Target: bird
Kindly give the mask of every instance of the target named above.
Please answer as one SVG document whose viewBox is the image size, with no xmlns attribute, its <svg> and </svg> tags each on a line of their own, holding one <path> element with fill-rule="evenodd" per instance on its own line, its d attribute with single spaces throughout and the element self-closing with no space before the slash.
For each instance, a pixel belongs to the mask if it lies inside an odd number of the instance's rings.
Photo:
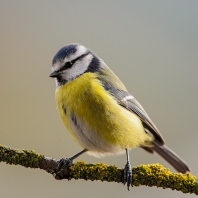
<svg viewBox="0 0 198 198">
<path fill-rule="evenodd" d="M 64 159 L 72 161 L 85 152 L 96 157 L 101 157 L 107 155 L 111 155 L 126 154 L 126 163 L 123 174 L 123 183 L 127 185 L 128 190 L 132 183 L 132 170 L 129 155 L 129 150 L 135 147 L 139 147 L 150 153 L 156 152 L 175 168 L 179 172 L 183 173 L 190 172 L 190 168 L 185 161 L 169 148 L 165 144 L 164 139 L 158 129 L 152 121 L 149 116 L 141 105 L 127 90 L 125 86 L 121 81 L 106 64 L 106 63 L 89 49 L 82 45 L 77 43 L 71 43 L 61 48 L 55 55 L 52 61 L 52 71 L 48 77 L 55 78 L 56 89 L 55 94 L 56 105 L 62 121 L 67 129 L 76 141 L 83 148 L 80 152 L 68 158 L 64 158 L 60 161 L 59 168 L 64 163 Z"/>
</svg>

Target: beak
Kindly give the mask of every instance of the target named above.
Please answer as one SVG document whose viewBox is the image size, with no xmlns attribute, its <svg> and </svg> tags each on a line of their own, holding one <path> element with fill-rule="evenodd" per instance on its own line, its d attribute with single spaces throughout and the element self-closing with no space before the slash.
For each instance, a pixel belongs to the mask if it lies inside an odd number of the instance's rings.
<svg viewBox="0 0 198 198">
<path fill-rule="evenodd" d="M 49 76 L 49 77 L 54 78 L 58 76 L 59 74 L 59 72 L 54 70 L 54 71 L 51 72 Z"/>
</svg>

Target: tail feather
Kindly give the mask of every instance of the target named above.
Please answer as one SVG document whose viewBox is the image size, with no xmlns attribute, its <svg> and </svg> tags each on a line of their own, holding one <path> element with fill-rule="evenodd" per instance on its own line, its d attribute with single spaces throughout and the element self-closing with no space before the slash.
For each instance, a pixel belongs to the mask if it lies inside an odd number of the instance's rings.
<svg viewBox="0 0 198 198">
<path fill-rule="evenodd" d="M 160 145 L 155 144 L 153 147 L 149 147 L 151 148 L 162 157 L 169 163 L 179 172 L 183 173 L 190 172 L 190 168 L 189 167 L 184 160 L 180 158 L 177 154 L 172 151 L 171 149 L 164 145 L 158 146 Z"/>
</svg>

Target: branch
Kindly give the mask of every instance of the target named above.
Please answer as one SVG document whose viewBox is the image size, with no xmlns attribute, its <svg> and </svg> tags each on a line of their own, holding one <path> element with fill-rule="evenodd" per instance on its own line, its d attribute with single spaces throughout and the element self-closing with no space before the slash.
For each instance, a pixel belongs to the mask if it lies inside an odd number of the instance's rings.
<svg viewBox="0 0 198 198">
<path fill-rule="evenodd" d="M 5 162 L 8 164 L 20 165 L 25 167 L 34 168 L 39 168 L 44 170 L 54 175 L 55 179 L 76 179 L 93 180 L 91 181 L 97 180 L 111 182 L 123 183 L 123 169 L 119 169 L 115 166 L 111 165 L 106 165 L 102 163 L 96 164 L 86 164 L 83 162 L 77 162 L 74 164 L 69 164 L 64 167 L 58 172 L 57 171 L 58 160 L 52 158 L 46 157 L 31 150 L 20 150 L 12 149 L 6 146 L 0 145 L 0 162 Z M 148 165 L 141 165 L 133 168 L 133 176 L 132 185 L 135 186 L 145 185 L 150 187 L 153 186 L 165 188 L 169 188 L 173 190 L 177 190 L 186 193 L 193 193 L 198 195 L 198 177 L 193 176 L 191 173 L 184 174 L 178 173 L 173 173 L 168 169 L 159 164 L 152 164 Z"/>
</svg>

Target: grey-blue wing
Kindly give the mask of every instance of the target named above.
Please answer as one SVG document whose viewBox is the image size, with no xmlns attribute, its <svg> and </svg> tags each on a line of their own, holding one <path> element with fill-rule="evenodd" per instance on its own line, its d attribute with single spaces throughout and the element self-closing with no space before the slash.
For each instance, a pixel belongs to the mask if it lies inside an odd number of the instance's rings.
<svg viewBox="0 0 198 198">
<path fill-rule="evenodd" d="M 164 143 L 163 137 L 161 135 L 159 131 L 152 121 L 151 120 L 148 115 L 143 108 L 139 103 L 131 94 L 124 90 L 120 90 L 120 89 L 114 87 L 108 83 L 104 81 L 101 81 L 102 84 L 105 89 L 117 100 L 118 104 L 130 111 L 138 115 L 142 122 L 145 129 L 145 132 L 148 133 L 152 134 L 155 138 L 155 142 L 159 145 L 163 145 Z M 147 151 L 152 152 L 148 147 Z"/>
</svg>

